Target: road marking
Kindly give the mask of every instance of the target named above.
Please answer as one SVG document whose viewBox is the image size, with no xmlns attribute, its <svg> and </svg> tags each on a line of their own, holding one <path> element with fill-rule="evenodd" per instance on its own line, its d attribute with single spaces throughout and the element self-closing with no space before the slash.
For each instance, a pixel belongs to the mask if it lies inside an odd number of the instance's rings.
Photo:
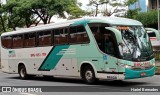
<svg viewBox="0 0 160 95">
<path fill-rule="evenodd" d="M 28 95 L 37 95 L 37 94 L 25 93 L 21 93 L 19 94 Z"/>
</svg>

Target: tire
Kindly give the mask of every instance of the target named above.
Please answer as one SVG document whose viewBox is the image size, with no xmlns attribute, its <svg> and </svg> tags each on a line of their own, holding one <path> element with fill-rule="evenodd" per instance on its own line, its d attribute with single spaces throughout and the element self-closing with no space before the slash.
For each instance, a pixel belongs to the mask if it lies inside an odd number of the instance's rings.
<svg viewBox="0 0 160 95">
<path fill-rule="evenodd" d="M 19 74 L 20 78 L 24 80 L 28 78 L 28 77 L 25 66 L 23 65 L 22 64 L 19 68 Z"/>
<path fill-rule="evenodd" d="M 88 84 L 94 84 L 95 83 L 97 79 L 95 78 L 95 74 L 93 68 L 90 66 L 86 66 L 84 69 L 83 73 L 82 77 L 83 75 L 83 80 Z"/>
</svg>

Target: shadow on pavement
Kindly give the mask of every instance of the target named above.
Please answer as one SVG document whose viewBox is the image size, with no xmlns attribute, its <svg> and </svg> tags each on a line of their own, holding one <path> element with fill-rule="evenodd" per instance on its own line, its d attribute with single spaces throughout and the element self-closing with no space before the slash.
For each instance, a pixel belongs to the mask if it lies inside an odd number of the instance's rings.
<svg viewBox="0 0 160 95">
<path fill-rule="evenodd" d="M 136 82 L 132 80 L 130 81 L 131 80 L 125 81 L 126 80 L 122 81 L 118 81 L 104 80 L 99 80 L 101 81 L 97 81 L 94 85 L 99 86 L 97 85 L 101 86 L 105 86 L 120 87 L 124 87 L 139 86 L 149 84 L 151 83 L 145 82 L 137 82 L 136 80 Z M 83 82 L 85 81 L 78 79 L 64 78 L 51 77 L 53 78 L 49 77 L 39 77 L 35 76 L 37 77 L 32 77 L 26 80 L 26 81 L 30 80 L 31 81 L 39 81 L 54 82 L 69 83 L 80 84 L 84 84 L 88 85 L 87 84 Z M 17 79 L 21 80 L 21 78 L 19 77 L 8 77 L 5 79 Z"/>
</svg>

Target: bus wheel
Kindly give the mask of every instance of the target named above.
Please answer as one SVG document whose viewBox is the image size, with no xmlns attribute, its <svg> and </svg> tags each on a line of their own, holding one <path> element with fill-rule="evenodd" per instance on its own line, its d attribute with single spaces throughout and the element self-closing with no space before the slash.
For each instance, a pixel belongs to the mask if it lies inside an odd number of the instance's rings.
<svg viewBox="0 0 160 95">
<path fill-rule="evenodd" d="M 92 67 L 91 66 L 87 66 L 84 68 L 83 77 L 84 81 L 89 84 L 91 84 L 95 83 L 96 80 L 94 71 Z"/>
<path fill-rule="evenodd" d="M 19 72 L 20 78 L 24 80 L 25 78 L 26 80 L 28 76 L 27 75 L 26 69 L 24 65 L 21 65 L 19 69 Z"/>
</svg>

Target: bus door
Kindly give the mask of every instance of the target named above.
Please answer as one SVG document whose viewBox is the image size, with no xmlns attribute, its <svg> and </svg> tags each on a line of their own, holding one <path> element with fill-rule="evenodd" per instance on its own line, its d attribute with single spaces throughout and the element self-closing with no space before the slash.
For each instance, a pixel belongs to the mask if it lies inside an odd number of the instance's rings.
<svg viewBox="0 0 160 95">
<path fill-rule="evenodd" d="M 105 31 L 106 31 L 107 34 L 104 33 L 104 50 L 105 54 L 103 55 L 103 59 L 105 66 L 105 71 L 108 73 L 107 78 L 108 79 L 118 79 L 119 73 L 118 73 L 119 71 L 117 63 L 118 59 L 120 55 L 120 53 L 118 47 L 119 43 L 121 43 L 122 39 L 122 37 L 120 31 L 118 31 L 118 30 L 111 27 L 107 27 Z"/>
<path fill-rule="evenodd" d="M 103 55 L 103 60 L 105 64 L 105 72 L 106 70 L 109 76 L 106 77 L 112 79 L 117 79 L 117 77 L 113 77 L 113 76 L 109 74 L 115 74 L 115 72 L 118 72 L 118 68 L 116 62 L 117 64 L 117 58 L 116 58 L 118 53 L 117 50 L 116 46 L 117 48 L 117 46 L 115 37 L 112 32 L 113 31 L 107 30 L 107 32 L 106 30 L 107 34 L 104 34 L 103 42 L 104 46 L 103 45 L 104 49 L 103 47 L 104 50 L 102 50 L 106 53 Z"/>
</svg>

